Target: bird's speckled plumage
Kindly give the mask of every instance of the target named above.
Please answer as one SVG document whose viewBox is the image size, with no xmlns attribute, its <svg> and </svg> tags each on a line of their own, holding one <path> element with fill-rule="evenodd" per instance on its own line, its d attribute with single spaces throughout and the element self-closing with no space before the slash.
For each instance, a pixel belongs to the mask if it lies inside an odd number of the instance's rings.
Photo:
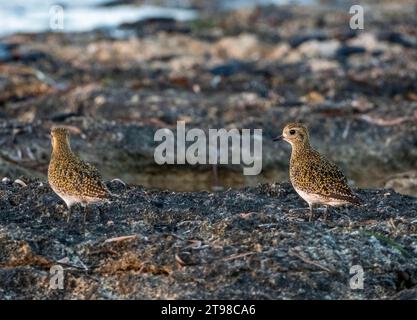
<svg viewBox="0 0 417 320">
<path fill-rule="evenodd" d="M 299 195 L 309 204 L 310 208 L 315 204 L 331 205 L 334 206 L 345 204 L 361 204 L 361 199 L 353 193 L 347 182 L 347 179 L 337 166 L 315 150 L 310 146 L 308 130 L 305 126 L 299 123 L 290 123 L 284 129 L 281 138 L 292 145 L 292 150 L 290 164 L 290 179 L 293 186 Z"/>
<path fill-rule="evenodd" d="M 100 175 L 96 168 L 77 157 L 72 151 L 70 147 L 68 130 L 64 128 L 55 128 L 51 130 L 52 148 L 52 152 L 51 159 L 48 170 L 48 181 L 52 189 L 64 200 L 68 207 L 76 203 L 80 203 L 87 204 L 102 201 L 111 198 L 111 194 L 107 188 L 103 183 Z"/>
</svg>

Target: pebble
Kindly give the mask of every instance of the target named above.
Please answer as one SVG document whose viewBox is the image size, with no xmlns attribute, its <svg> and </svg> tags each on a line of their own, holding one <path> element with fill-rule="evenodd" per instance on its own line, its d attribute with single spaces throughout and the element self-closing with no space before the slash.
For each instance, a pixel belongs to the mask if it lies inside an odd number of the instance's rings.
<svg viewBox="0 0 417 320">
<path fill-rule="evenodd" d="M 9 179 L 11 178 L 5 177 L 2 178 L 2 183 L 6 184 L 10 183 L 11 180 Z"/>
</svg>

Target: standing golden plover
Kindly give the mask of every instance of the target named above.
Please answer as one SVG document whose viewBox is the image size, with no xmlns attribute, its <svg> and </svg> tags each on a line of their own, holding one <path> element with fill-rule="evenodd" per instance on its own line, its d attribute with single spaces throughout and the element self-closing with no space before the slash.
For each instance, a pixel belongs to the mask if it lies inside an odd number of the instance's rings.
<svg viewBox="0 0 417 320">
<path fill-rule="evenodd" d="M 362 203 L 361 199 L 353 193 L 347 182 L 347 179 L 337 166 L 319 153 L 310 146 L 308 130 L 305 126 L 299 123 L 290 123 L 284 129 L 282 135 L 273 139 L 275 141 L 284 140 L 291 144 L 292 150 L 290 164 L 290 180 L 296 192 L 308 203 L 310 211 L 310 222 L 313 215 L 313 208 L 315 204 L 335 206 L 347 204 L 353 204 L 358 205 Z"/>
<path fill-rule="evenodd" d="M 111 199 L 112 195 L 102 181 L 101 176 L 95 167 L 83 161 L 72 152 L 69 140 L 69 133 L 67 129 L 58 127 L 52 129 L 51 133 L 52 151 L 51 160 L 48 169 L 48 182 L 53 190 L 66 204 L 69 210 L 73 204 L 78 203 L 85 205 L 90 203 L 94 203 Z"/>
</svg>

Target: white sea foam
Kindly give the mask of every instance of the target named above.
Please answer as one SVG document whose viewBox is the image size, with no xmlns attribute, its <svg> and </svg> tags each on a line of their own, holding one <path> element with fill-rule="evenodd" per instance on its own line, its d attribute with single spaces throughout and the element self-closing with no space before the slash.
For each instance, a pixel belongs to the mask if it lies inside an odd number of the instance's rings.
<svg viewBox="0 0 417 320">
<path fill-rule="evenodd" d="M 57 1 L 49 0 L 15 0 L 13 1 L 0 1 L 0 36 L 3 36 L 19 32 L 24 32 L 26 33 L 48 31 L 50 30 L 50 8 L 55 5 L 60 5 L 64 10 L 64 29 L 59 31 L 68 32 L 77 32 L 88 31 L 96 28 L 109 27 L 115 27 L 124 22 L 133 22 L 148 18 L 153 18 L 157 17 L 170 18 L 180 21 L 191 20 L 197 18 L 197 12 L 193 10 L 173 8 L 166 8 L 154 6 L 131 6 L 127 5 L 119 6 L 106 7 L 98 5 L 107 2 L 103 0 L 61 0 Z"/>
</svg>

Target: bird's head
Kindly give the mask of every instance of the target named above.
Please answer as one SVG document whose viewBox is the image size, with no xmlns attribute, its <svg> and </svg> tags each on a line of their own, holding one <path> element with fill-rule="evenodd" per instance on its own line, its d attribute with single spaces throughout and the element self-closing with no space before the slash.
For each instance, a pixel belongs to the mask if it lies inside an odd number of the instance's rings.
<svg viewBox="0 0 417 320">
<path fill-rule="evenodd" d="M 299 123 L 289 123 L 291 124 L 287 124 L 283 130 L 282 135 L 275 138 L 272 140 L 277 141 L 284 140 L 292 145 L 292 146 L 297 145 L 309 144 L 309 137 L 308 130 L 303 124 Z"/>
<path fill-rule="evenodd" d="M 53 150 L 57 150 L 60 147 L 64 146 L 68 146 L 69 148 L 69 132 L 66 128 L 60 127 L 53 127 L 51 131 L 51 141 Z"/>
</svg>

